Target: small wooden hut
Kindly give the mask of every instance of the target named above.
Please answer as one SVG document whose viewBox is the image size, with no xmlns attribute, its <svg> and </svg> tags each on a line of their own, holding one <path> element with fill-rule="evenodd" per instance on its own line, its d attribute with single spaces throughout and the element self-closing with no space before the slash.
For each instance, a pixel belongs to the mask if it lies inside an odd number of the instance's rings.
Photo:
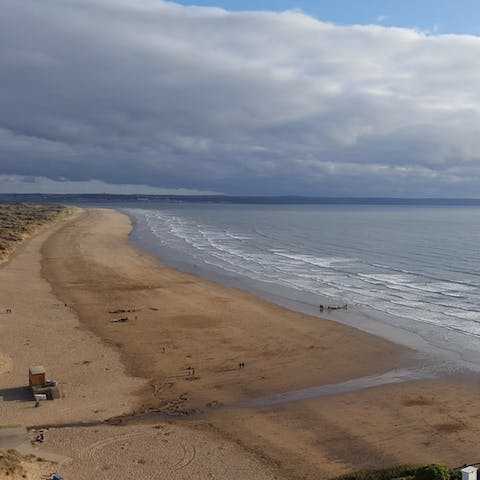
<svg viewBox="0 0 480 480">
<path fill-rule="evenodd" d="M 45 368 L 42 366 L 34 366 L 29 368 L 29 383 L 31 387 L 38 386 L 43 386 L 46 382 L 46 375 Z"/>
</svg>

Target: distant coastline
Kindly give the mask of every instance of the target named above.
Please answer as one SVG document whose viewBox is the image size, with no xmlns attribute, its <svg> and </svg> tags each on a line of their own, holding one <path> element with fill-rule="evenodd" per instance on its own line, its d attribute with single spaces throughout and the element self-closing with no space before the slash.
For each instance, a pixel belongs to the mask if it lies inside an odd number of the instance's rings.
<svg viewBox="0 0 480 480">
<path fill-rule="evenodd" d="M 315 196 L 271 196 L 249 195 L 158 195 L 124 194 L 45 194 L 38 193 L 19 194 L 11 193 L 7 194 L 0 194 L 0 203 L 30 202 L 41 203 L 63 203 L 88 204 L 102 202 L 124 202 L 163 201 L 167 203 L 196 203 L 257 204 L 278 204 L 347 205 L 430 206 L 480 206 L 480 198 L 413 198 L 391 197 L 337 197 Z"/>
</svg>

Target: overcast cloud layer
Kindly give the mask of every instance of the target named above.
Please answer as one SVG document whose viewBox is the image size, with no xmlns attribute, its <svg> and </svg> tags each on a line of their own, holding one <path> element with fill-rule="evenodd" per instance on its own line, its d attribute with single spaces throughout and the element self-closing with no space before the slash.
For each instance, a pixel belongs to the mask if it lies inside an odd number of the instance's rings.
<svg viewBox="0 0 480 480">
<path fill-rule="evenodd" d="M 231 13 L 218 9 L 190 8 L 156 0 L 3 0 L 0 18 L 0 174 L 5 178 L 46 177 L 52 180 L 108 183 L 216 191 L 235 194 L 300 194 L 309 195 L 480 196 L 480 38 L 471 36 L 433 36 L 409 30 L 367 26 L 342 27 L 324 23 L 299 12 L 271 13 Z"/>
</svg>

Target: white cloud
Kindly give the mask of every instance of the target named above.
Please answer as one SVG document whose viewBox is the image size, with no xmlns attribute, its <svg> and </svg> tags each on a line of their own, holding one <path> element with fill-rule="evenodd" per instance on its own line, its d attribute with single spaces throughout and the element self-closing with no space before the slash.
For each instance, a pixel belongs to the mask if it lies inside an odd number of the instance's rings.
<svg viewBox="0 0 480 480">
<path fill-rule="evenodd" d="M 114 185 L 148 185 L 152 187 L 245 193 L 387 195 L 477 195 L 480 170 L 480 92 L 478 88 L 480 37 L 432 34 L 405 29 L 376 26 L 338 26 L 317 20 L 298 11 L 282 12 L 229 12 L 216 8 L 185 7 L 172 3 L 153 0 L 3 0 L 0 25 L 0 173 L 91 183 L 91 179 Z"/>
</svg>

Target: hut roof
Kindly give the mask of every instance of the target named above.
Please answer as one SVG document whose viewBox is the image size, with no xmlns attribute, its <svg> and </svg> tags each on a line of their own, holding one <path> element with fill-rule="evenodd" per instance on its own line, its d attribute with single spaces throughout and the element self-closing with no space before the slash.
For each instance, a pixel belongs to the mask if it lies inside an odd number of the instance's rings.
<svg viewBox="0 0 480 480">
<path fill-rule="evenodd" d="M 30 370 L 30 374 L 34 375 L 41 374 L 45 374 L 45 369 L 44 367 L 39 365 L 40 366 L 34 366 L 30 367 L 29 372 Z"/>
</svg>

